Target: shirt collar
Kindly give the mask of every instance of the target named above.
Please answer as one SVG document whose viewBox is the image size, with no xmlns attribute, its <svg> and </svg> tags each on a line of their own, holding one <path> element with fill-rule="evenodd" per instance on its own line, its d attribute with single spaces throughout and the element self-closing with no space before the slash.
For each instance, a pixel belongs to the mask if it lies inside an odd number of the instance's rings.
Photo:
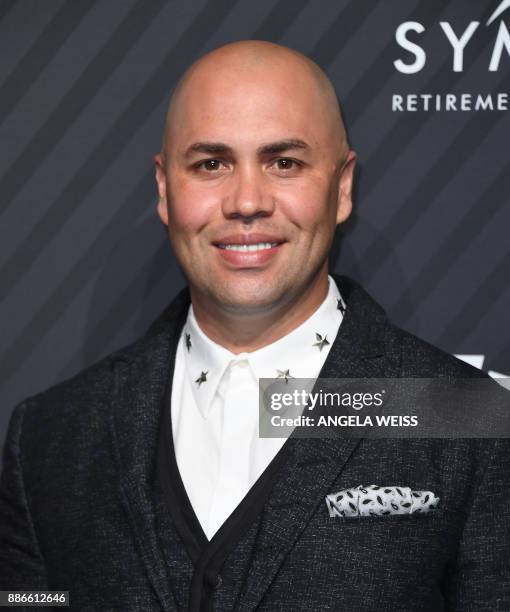
<svg viewBox="0 0 510 612">
<path fill-rule="evenodd" d="M 342 321 L 346 305 L 333 278 L 328 274 L 329 287 L 327 297 L 310 317 L 284 337 L 255 351 L 235 354 L 210 339 L 199 326 L 191 304 L 180 340 L 185 357 L 185 368 L 197 406 L 204 418 L 208 415 L 213 397 L 226 370 L 233 361 L 247 360 L 256 383 L 258 378 L 273 378 L 289 376 L 296 378 L 316 378 L 321 370 Z"/>
</svg>

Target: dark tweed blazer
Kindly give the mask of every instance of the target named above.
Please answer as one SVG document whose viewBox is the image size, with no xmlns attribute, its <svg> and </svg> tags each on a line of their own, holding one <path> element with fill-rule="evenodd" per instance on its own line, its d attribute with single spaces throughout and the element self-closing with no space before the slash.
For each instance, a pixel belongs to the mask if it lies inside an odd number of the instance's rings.
<svg viewBox="0 0 510 612">
<path fill-rule="evenodd" d="M 261 511 L 243 532 L 221 567 L 222 581 L 210 597 L 214 610 L 345 610 L 352 611 L 435 610 L 481 611 L 510 610 L 510 457 L 508 440 L 482 439 L 432 440 L 290 439 L 285 462 L 279 467 Z M 142 338 L 57 386 L 24 401 L 14 410 L 8 431 L 0 490 L 0 589 L 69 589 L 72 610 L 187 610 L 194 567 L 153 478 L 162 398 L 189 301 L 189 290 L 182 291 Z M 345 277 L 334 276 L 348 305 L 345 317 L 320 377 L 482 377 L 481 372 L 392 325 L 379 305 L 360 286 Z M 367 517 L 362 519 L 330 518 L 324 500 L 325 494 L 362 483 L 407 486 L 434 491 L 441 499 L 440 508 L 426 515 Z"/>
</svg>

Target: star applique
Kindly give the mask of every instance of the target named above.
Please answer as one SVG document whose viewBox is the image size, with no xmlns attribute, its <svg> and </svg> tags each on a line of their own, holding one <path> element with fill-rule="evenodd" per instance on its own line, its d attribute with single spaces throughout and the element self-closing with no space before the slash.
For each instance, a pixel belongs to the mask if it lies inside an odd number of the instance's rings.
<svg viewBox="0 0 510 612">
<path fill-rule="evenodd" d="M 191 337 L 189 333 L 185 333 L 185 341 L 186 347 L 188 351 L 189 352 L 192 346 L 191 339 Z"/>
<path fill-rule="evenodd" d="M 346 305 L 342 298 L 340 296 L 340 299 L 337 299 L 337 309 L 341 311 L 341 312 L 343 315 L 346 309 Z"/>
<path fill-rule="evenodd" d="M 290 373 L 289 369 L 283 371 L 278 369 L 277 368 L 278 378 L 284 379 L 286 383 L 288 383 L 288 379 L 291 378 L 293 378 L 294 377 L 290 375 Z"/>
<path fill-rule="evenodd" d="M 315 336 L 317 341 L 312 345 L 318 347 L 321 352 L 323 348 L 323 347 L 330 344 L 328 340 L 327 339 L 327 334 L 323 336 L 320 334 L 316 332 Z"/>
<path fill-rule="evenodd" d="M 201 384 L 207 381 L 207 375 L 208 371 L 202 371 L 200 375 L 195 381 L 198 385 L 199 388 Z"/>
</svg>

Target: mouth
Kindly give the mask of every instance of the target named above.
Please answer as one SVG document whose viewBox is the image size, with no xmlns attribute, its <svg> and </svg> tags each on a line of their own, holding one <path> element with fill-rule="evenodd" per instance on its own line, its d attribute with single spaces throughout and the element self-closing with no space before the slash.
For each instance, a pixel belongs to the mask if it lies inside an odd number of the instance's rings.
<svg viewBox="0 0 510 612">
<path fill-rule="evenodd" d="M 226 244 L 218 243 L 214 245 L 221 249 L 242 252 L 254 252 L 262 250 L 274 248 L 283 243 L 279 242 L 259 242 L 261 243 L 247 244 Z"/>
<path fill-rule="evenodd" d="M 238 235 L 224 236 L 213 244 L 219 253 L 224 264 L 237 269 L 242 268 L 255 268 L 265 265 L 273 259 L 280 251 L 286 240 L 279 237 L 260 234 Z"/>
</svg>

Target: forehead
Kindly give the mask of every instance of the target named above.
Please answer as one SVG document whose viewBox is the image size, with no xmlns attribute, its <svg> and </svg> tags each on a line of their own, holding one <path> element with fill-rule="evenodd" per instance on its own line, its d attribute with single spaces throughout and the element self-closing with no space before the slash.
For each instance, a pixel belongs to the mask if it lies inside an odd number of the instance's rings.
<svg viewBox="0 0 510 612">
<path fill-rule="evenodd" d="M 197 72 L 190 77 L 176 97 L 169 116 L 168 133 L 170 146 L 184 146 L 191 140 L 238 140 L 258 142 L 290 137 L 325 146 L 331 133 L 327 104 L 316 80 L 305 70 L 288 71 L 279 65 L 248 70 L 237 69 L 218 71 Z"/>
</svg>

